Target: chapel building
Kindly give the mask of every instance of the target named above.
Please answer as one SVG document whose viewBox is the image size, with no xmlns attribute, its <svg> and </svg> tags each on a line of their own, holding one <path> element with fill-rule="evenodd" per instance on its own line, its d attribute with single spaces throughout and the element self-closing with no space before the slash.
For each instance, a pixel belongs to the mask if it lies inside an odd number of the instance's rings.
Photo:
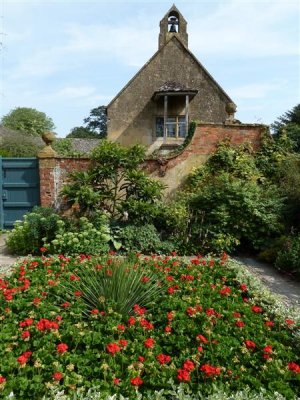
<svg viewBox="0 0 300 400">
<path fill-rule="evenodd" d="M 174 4 L 160 22 L 160 30 L 158 44 L 158 50 L 107 106 L 108 128 L 108 140 L 116 141 L 123 145 L 128 146 L 138 143 L 146 146 L 149 152 L 162 148 L 171 149 L 183 143 L 188 131 L 188 126 L 191 121 L 220 124 L 229 119 L 234 120 L 232 116 L 236 106 L 231 99 L 188 48 L 187 22 Z"/>
</svg>

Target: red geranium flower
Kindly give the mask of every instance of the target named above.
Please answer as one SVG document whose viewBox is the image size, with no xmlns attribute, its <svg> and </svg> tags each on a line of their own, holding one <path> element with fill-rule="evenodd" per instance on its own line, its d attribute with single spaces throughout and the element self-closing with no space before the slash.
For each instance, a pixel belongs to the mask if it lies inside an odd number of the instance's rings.
<svg viewBox="0 0 300 400">
<path fill-rule="evenodd" d="M 274 322 L 272 321 L 266 321 L 265 324 L 265 326 L 269 327 L 273 327 L 274 326 Z"/>
<path fill-rule="evenodd" d="M 294 362 L 289 362 L 288 365 L 288 369 L 293 372 L 298 373 L 300 373 L 300 366 Z"/>
<path fill-rule="evenodd" d="M 61 343 L 56 346 L 58 353 L 63 354 L 61 353 L 65 353 L 68 349 L 68 345 L 64 343 Z"/>
<path fill-rule="evenodd" d="M 237 320 L 239 321 L 236 321 L 235 325 L 240 328 L 242 328 L 246 325 L 245 324 L 243 321 Z"/>
<path fill-rule="evenodd" d="M 295 323 L 294 320 L 290 319 L 286 319 L 285 321 L 287 325 L 293 325 Z"/>
<path fill-rule="evenodd" d="M 136 303 L 133 307 L 133 309 L 135 313 L 135 314 L 140 315 L 141 315 L 145 314 L 146 310 L 146 308 L 141 307 L 137 304 Z"/>
<path fill-rule="evenodd" d="M 115 378 L 114 377 L 113 382 L 115 385 L 119 385 L 119 384 L 121 380 L 120 378 Z"/>
<path fill-rule="evenodd" d="M 19 323 L 19 327 L 28 327 L 32 325 L 33 324 L 33 320 L 32 318 L 28 318 Z"/>
<path fill-rule="evenodd" d="M 144 341 L 144 346 L 147 348 L 153 348 L 154 346 L 155 340 L 153 338 L 149 338 Z"/>
<path fill-rule="evenodd" d="M 132 378 L 130 381 L 133 386 L 139 386 L 143 384 L 143 380 L 139 377 L 134 377 L 136 378 Z"/>
<path fill-rule="evenodd" d="M 188 371 L 192 371 L 196 368 L 195 367 L 194 361 L 193 363 L 191 360 L 186 360 L 183 364 L 183 369 Z"/>
<path fill-rule="evenodd" d="M 56 372 L 52 374 L 52 377 L 53 379 L 58 381 L 62 379 L 63 378 L 63 374 L 60 372 Z"/>
<path fill-rule="evenodd" d="M 219 292 L 222 296 L 227 295 L 229 295 L 231 293 L 231 289 L 229 287 L 225 286 L 220 290 L 219 291 Z"/>
<path fill-rule="evenodd" d="M 251 340 L 247 340 L 244 342 L 247 348 L 250 349 L 254 349 L 256 348 L 256 344 L 252 341 Z"/>
<path fill-rule="evenodd" d="M 177 379 L 180 381 L 187 382 L 191 380 L 189 371 L 185 369 L 179 369 L 177 372 Z"/>
<path fill-rule="evenodd" d="M 123 332 L 125 331 L 125 326 L 123 324 L 119 324 L 118 326 L 117 324 L 117 330 Z"/>
<path fill-rule="evenodd" d="M 23 332 L 22 333 L 21 335 L 22 339 L 26 339 L 30 337 L 30 331 L 27 330 Z"/>
<path fill-rule="evenodd" d="M 200 334 L 196 336 L 196 338 L 201 341 L 201 342 L 205 344 L 209 343 L 209 342 L 206 337 Z"/>
<path fill-rule="evenodd" d="M 267 345 L 263 350 L 263 352 L 267 353 L 271 353 L 272 351 L 272 347 L 274 346 L 270 345 Z"/>
<path fill-rule="evenodd" d="M 91 312 L 91 314 L 95 314 L 93 315 L 99 314 L 99 310 L 97 309 L 92 309 Z"/>
<path fill-rule="evenodd" d="M 128 345 L 128 341 L 124 340 L 125 339 L 120 339 L 119 342 L 120 346 L 125 347 Z"/>
<path fill-rule="evenodd" d="M 41 331 L 49 330 L 51 329 L 55 329 L 55 330 L 59 328 L 59 326 L 56 322 L 48 320 L 48 319 L 43 318 L 36 324 L 36 328 Z"/>
<path fill-rule="evenodd" d="M 128 322 L 127 322 L 129 326 L 133 326 L 134 325 L 136 321 L 135 317 L 131 316 L 128 320 Z"/>
<path fill-rule="evenodd" d="M 1 375 L 0 376 L 0 385 L 4 383 L 5 381 L 6 383 L 6 378 Z"/>
<path fill-rule="evenodd" d="M 106 347 L 107 352 L 113 354 L 117 353 L 117 352 L 121 351 L 121 349 L 119 345 L 115 343 L 109 343 Z"/>
<path fill-rule="evenodd" d="M 165 327 L 164 330 L 166 333 L 170 333 L 172 331 L 172 327 L 168 325 L 168 326 Z"/>
<path fill-rule="evenodd" d="M 29 358 L 32 354 L 32 352 L 31 351 L 27 351 L 25 352 L 18 357 L 17 360 L 21 365 L 26 364 Z"/>
<path fill-rule="evenodd" d="M 258 306 L 254 305 L 256 306 L 252 306 L 251 310 L 256 313 L 261 313 L 262 312 L 262 308 Z"/>
<path fill-rule="evenodd" d="M 208 364 L 205 364 L 200 367 L 200 370 L 206 374 L 207 376 L 220 375 L 221 370 L 220 367 L 215 367 Z"/>
<path fill-rule="evenodd" d="M 160 354 L 156 357 L 158 361 L 158 362 L 163 365 L 164 364 L 165 364 L 171 361 L 171 356 L 162 354 Z"/>
<path fill-rule="evenodd" d="M 145 361 L 145 358 L 143 356 L 139 356 L 138 359 L 138 361 L 143 362 Z"/>
</svg>

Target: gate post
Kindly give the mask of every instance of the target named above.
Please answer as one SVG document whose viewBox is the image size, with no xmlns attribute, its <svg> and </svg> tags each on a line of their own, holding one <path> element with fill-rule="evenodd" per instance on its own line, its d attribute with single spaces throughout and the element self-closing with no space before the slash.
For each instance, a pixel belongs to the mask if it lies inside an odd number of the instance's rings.
<svg viewBox="0 0 300 400">
<path fill-rule="evenodd" d="M 42 137 L 46 145 L 43 149 L 41 149 L 37 155 L 39 159 L 39 165 L 40 187 L 40 203 L 42 207 L 55 207 L 56 203 L 56 191 L 55 178 L 56 156 L 56 152 L 52 149 L 51 144 L 55 137 L 51 132 L 48 132 L 42 135 Z"/>
</svg>

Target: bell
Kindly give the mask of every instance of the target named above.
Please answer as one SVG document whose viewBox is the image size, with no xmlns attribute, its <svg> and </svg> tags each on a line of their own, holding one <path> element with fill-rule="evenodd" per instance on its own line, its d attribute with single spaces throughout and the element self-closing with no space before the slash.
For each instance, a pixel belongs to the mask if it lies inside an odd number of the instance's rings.
<svg viewBox="0 0 300 400">
<path fill-rule="evenodd" d="M 170 27 L 170 28 L 169 32 L 174 33 L 178 32 L 176 30 L 175 24 L 173 22 Z"/>
<path fill-rule="evenodd" d="M 174 33 L 176 33 L 177 32 L 175 24 L 176 26 L 178 23 L 177 18 L 175 17 L 171 17 L 169 20 L 169 24 L 171 25 L 170 28 L 169 32 Z"/>
</svg>

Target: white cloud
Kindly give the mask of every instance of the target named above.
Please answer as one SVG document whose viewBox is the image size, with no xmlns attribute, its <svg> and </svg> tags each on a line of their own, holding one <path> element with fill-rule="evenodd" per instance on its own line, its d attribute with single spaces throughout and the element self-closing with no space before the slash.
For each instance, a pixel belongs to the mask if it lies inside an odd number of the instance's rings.
<svg viewBox="0 0 300 400">
<path fill-rule="evenodd" d="M 280 1 L 264 2 L 232 0 L 221 4 L 212 14 L 200 18 L 197 16 L 189 20 L 190 34 L 190 48 L 200 54 L 216 54 L 240 57 L 279 56 L 299 54 L 300 49 L 299 36 L 300 30 L 298 17 L 299 11 L 299 3 L 296 1 Z"/>
<path fill-rule="evenodd" d="M 252 99 L 263 98 L 268 96 L 270 92 L 275 91 L 281 88 L 285 84 L 283 83 L 279 84 L 265 83 L 261 84 L 254 83 L 250 84 L 244 85 L 241 86 L 229 89 L 230 94 L 233 98 L 240 99 Z"/>
</svg>

